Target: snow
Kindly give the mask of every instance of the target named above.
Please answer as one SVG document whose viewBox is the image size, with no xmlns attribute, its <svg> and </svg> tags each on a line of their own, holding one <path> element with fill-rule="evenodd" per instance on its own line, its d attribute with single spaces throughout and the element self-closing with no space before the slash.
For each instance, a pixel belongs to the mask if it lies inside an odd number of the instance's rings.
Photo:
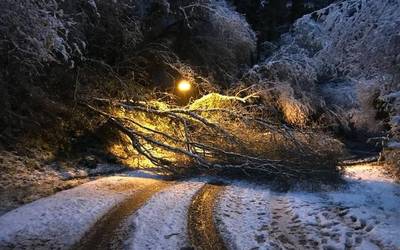
<svg viewBox="0 0 400 250">
<path fill-rule="evenodd" d="M 161 180 L 165 178 L 165 176 L 161 175 L 151 171 L 145 170 L 137 170 L 133 171 L 128 171 L 124 173 L 118 175 L 123 176 L 135 177 L 146 178 L 157 179 Z"/>
<path fill-rule="evenodd" d="M 267 242 L 263 239 L 268 237 L 265 232 L 264 232 L 270 223 L 270 213 L 265 209 L 268 205 L 270 198 L 269 190 L 255 185 L 251 185 L 244 182 L 240 182 L 238 183 L 232 183 L 232 185 L 226 188 L 223 195 L 218 202 L 215 211 L 215 218 L 217 222 L 218 228 L 222 235 L 225 243 L 232 249 L 251 249 L 255 247 L 265 247 Z"/>
<path fill-rule="evenodd" d="M 336 124 L 345 128 L 349 123 L 358 131 L 381 132 L 385 130 L 388 121 L 377 120 L 377 111 L 386 111 L 390 117 L 399 116 L 400 111 L 398 70 L 400 54 L 400 37 L 399 33 L 400 21 L 400 1 L 386 0 L 375 1 L 369 0 L 336 1 L 327 7 L 304 16 L 296 21 L 290 31 L 281 37 L 280 47 L 269 57 L 248 72 L 249 82 L 264 85 L 268 88 L 276 88 L 278 97 L 291 92 L 296 93 L 289 98 L 297 100 L 312 111 L 321 109 L 330 111 L 324 114 L 324 121 L 329 125 Z M 400 128 L 392 128 L 389 134 L 394 135 L 399 134 Z M 377 98 L 382 102 L 382 106 L 372 105 Z M 289 84 L 285 91 L 280 87 Z"/>
<path fill-rule="evenodd" d="M 301 248 L 322 249 L 343 249 L 347 248 L 360 249 L 400 249 L 400 213 L 398 209 L 400 205 L 400 185 L 385 175 L 383 170 L 380 166 L 369 164 L 352 166 L 347 169 L 345 179 L 346 183 L 338 188 L 327 186 L 317 192 L 304 191 L 300 188 L 287 192 L 275 192 L 267 186 L 257 186 L 245 182 L 235 183 L 228 187 L 218 202 L 215 213 L 217 221 L 224 240 L 232 249 L 249 249 L 253 248 L 272 249 L 297 249 Z"/>
<path fill-rule="evenodd" d="M 400 249 L 400 213 L 398 209 L 400 205 L 400 185 L 386 175 L 383 167 L 372 164 L 350 166 L 345 169 L 344 184 L 339 186 L 324 185 L 321 189 L 315 192 L 307 191 L 301 185 L 287 192 L 277 191 L 270 186 L 240 181 L 223 181 L 228 184 L 214 206 L 214 217 L 218 230 L 229 249 L 250 249 L 254 248 L 267 249 L 343 249 L 347 248 L 364 250 L 383 249 Z M 144 187 L 158 183 L 157 176 L 150 172 L 136 171 L 124 173 L 124 176 L 117 176 L 100 179 L 37 201 L 14 210 L 0 217 L 0 249 L 55 249 L 69 249 L 103 216 L 112 208 L 130 195 Z M 187 223 L 188 211 L 193 197 L 208 179 L 203 178 L 180 181 L 154 195 L 135 213 L 129 216 L 124 223 L 128 229 L 128 238 L 125 243 L 125 247 L 131 249 L 178 249 L 190 246 L 187 231 Z"/>
<path fill-rule="evenodd" d="M 362 181 L 366 181 L 360 183 L 369 183 L 373 182 L 380 183 L 393 183 L 393 185 L 395 181 L 390 175 L 386 174 L 385 169 L 382 165 L 378 165 L 373 163 L 369 164 L 360 164 L 346 167 L 345 170 L 345 176 L 349 182 L 357 180 Z"/>
<path fill-rule="evenodd" d="M 387 145 L 388 148 L 395 149 L 400 149 L 400 142 L 396 141 L 390 141 Z"/>
<path fill-rule="evenodd" d="M 399 99 L 400 97 L 400 91 L 395 91 L 397 92 L 393 92 L 383 97 L 385 99 Z"/>
<path fill-rule="evenodd" d="M 329 194 L 329 199 L 335 204 L 349 208 L 349 215 L 358 220 L 356 222 L 366 223 L 366 230 L 369 231 L 367 235 L 382 248 L 389 249 L 396 249 L 400 248 L 400 213 L 399 209 L 400 203 L 400 185 L 396 183 L 384 174 L 383 169 L 377 165 L 360 165 L 348 168 L 348 179 L 349 185 L 347 189 L 337 191 Z"/>
<path fill-rule="evenodd" d="M 126 245 L 131 249 L 180 249 L 189 245 L 187 233 L 187 212 L 192 198 L 195 194 L 204 184 L 204 182 L 193 180 L 189 181 L 184 181 L 165 190 L 155 195 L 146 204 L 127 220 L 129 227 L 133 229 L 130 238 L 126 241 Z"/>
<path fill-rule="evenodd" d="M 109 210 L 134 192 L 142 187 L 156 183 L 157 180 L 146 178 L 122 177 L 107 177 L 91 182 L 82 185 L 72 189 L 60 192 L 52 196 L 40 199 L 36 201 L 11 211 L 0 217 L 0 249 L 30 249 L 34 248 L 45 249 L 68 249 L 82 237 L 94 224 L 99 219 Z"/>
<path fill-rule="evenodd" d="M 400 116 L 393 116 L 391 119 L 390 125 L 391 124 L 393 126 L 400 126 Z"/>
</svg>

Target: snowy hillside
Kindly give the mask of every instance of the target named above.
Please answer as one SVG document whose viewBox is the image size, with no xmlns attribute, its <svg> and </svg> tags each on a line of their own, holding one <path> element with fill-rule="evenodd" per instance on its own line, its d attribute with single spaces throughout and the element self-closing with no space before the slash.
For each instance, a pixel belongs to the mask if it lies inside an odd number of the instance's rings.
<svg viewBox="0 0 400 250">
<path fill-rule="evenodd" d="M 360 130 L 367 130 L 371 132 L 380 132 L 388 125 L 394 134 L 398 126 L 399 104 L 400 100 L 396 93 L 399 89 L 400 61 L 400 2 L 388 0 L 379 1 L 367 0 L 350 0 L 337 3 L 298 19 L 290 32 L 282 36 L 282 46 L 261 64 L 254 67 L 251 73 L 259 75 L 261 83 L 279 82 L 272 85 L 282 85 L 289 84 L 294 93 L 290 96 L 300 101 L 310 113 L 316 113 L 318 109 L 329 109 L 342 116 L 347 124 L 351 124 Z"/>
</svg>

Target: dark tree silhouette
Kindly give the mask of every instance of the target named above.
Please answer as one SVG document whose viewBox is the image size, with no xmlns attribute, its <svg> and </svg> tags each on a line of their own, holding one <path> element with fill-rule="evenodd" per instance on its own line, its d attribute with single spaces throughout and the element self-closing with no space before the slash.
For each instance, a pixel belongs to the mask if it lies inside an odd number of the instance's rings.
<svg viewBox="0 0 400 250">
<path fill-rule="evenodd" d="M 281 31 L 283 27 L 287 22 L 288 13 L 287 4 L 287 0 L 281 1 L 283 0 L 271 0 L 266 7 L 266 10 L 261 17 L 262 19 L 267 20 L 268 29 L 266 35 L 267 40 L 274 40 L 278 38 L 279 38 Z"/>
<path fill-rule="evenodd" d="M 297 19 L 302 16 L 306 13 L 305 2 L 304 0 L 293 0 L 292 5 L 290 16 L 291 22 L 293 22 Z"/>
</svg>

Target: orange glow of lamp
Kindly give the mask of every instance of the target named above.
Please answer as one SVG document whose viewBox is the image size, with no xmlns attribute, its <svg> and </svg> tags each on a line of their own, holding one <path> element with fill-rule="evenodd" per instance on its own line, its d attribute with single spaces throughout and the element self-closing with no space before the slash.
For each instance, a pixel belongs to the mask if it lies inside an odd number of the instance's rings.
<svg viewBox="0 0 400 250">
<path fill-rule="evenodd" d="M 182 80 L 178 83 L 177 87 L 180 92 L 185 93 L 189 92 L 191 90 L 192 86 L 190 82 L 186 80 Z"/>
</svg>

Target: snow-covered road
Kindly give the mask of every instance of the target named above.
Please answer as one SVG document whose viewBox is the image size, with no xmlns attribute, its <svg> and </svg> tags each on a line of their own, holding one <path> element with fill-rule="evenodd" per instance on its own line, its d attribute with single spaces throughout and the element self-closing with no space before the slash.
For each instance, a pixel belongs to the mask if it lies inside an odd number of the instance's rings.
<svg viewBox="0 0 400 250">
<path fill-rule="evenodd" d="M 135 214 L 130 217 L 127 221 L 131 226 L 133 230 L 130 238 L 126 243 L 127 249 L 178 249 L 191 246 L 187 234 L 187 223 L 186 221 L 188 209 L 192 198 L 199 189 L 203 186 L 204 182 L 195 181 L 184 181 L 180 184 L 164 190 L 157 194 L 144 206 Z"/>
<path fill-rule="evenodd" d="M 60 192 L 52 196 L 38 200 L 11 211 L 0 217 L 0 249 L 69 249 L 101 218 L 111 209 L 135 192 L 139 191 L 143 188 L 150 185 L 155 185 L 159 180 L 148 178 L 120 177 L 110 177 L 87 183 L 72 189 Z"/>
<path fill-rule="evenodd" d="M 351 167 L 347 171 L 347 183 L 338 188 L 326 187 L 323 191 L 313 192 L 307 192 L 300 190 L 282 193 L 271 191 L 271 187 L 242 182 L 235 183 L 229 187 L 219 201 L 215 214 L 225 241 L 231 249 L 358 249 L 362 250 L 377 249 L 400 249 L 400 186 L 384 176 L 380 175 L 379 166 L 364 165 Z"/>
<path fill-rule="evenodd" d="M 207 178 L 186 180 L 169 184 L 156 194 L 152 193 L 119 222 L 124 229 L 123 244 L 118 245 L 117 249 L 177 249 L 195 247 L 202 241 L 210 241 L 210 235 L 214 234 L 221 238 L 225 246 L 218 246 L 218 249 L 305 249 L 389 249 L 400 249 L 400 186 L 384 175 L 380 167 L 371 164 L 348 167 L 345 183 L 338 187 L 324 186 L 321 190 L 312 192 L 299 188 L 286 192 L 275 191 L 268 185 L 256 184 L 244 181 L 225 181 L 226 185 L 212 195 L 206 190 L 213 185 L 204 185 L 211 180 Z M 92 182 L 21 207 L 0 217 L 0 249 L 66 249 L 85 241 L 89 231 L 97 228 L 99 219 L 106 217 L 119 205 L 131 197 L 131 202 L 140 202 L 134 195 L 149 189 L 155 189 L 163 181 L 150 178 L 126 177 L 109 177 Z M 205 216 L 206 223 L 189 223 L 194 219 L 189 216 L 199 216 L 209 210 L 213 207 L 213 216 Z M 197 231 L 200 238 L 192 239 L 191 232 Z M 191 213 L 192 208 L 199 209 L 200 213 Z M 203 248 L 216 249 L 203 244 Z M 212 223 L 216 227 L 207 227 Z M 84 245 L 83 249 L 91 249 Z"/>
</svg>

